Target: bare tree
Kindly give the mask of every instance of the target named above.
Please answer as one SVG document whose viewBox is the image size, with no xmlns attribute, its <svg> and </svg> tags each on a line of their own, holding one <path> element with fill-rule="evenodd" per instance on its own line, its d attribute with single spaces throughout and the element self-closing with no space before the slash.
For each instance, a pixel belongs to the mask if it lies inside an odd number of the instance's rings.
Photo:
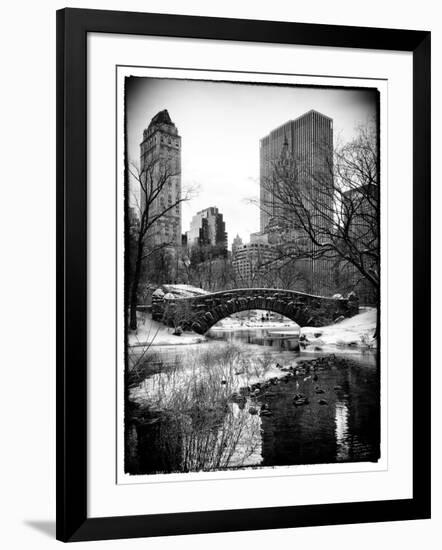
<svg viewBox="0 0 442 550">
<path fill-rule="evenodd" d="M 148 259 L 158 251 L 171 246 L 174 242 L 163 239 L 158 240 L 154 239 L 154 235 L 160 221 L 173 212 L 179 204 L 191 198 L 191 190 L 187 190 L 184 194 L 180 193 L 170 194 L 167 189 L 173 182 L 173 178 L 180 173 L 173 169 L 173 162 L 160 156 L 156 156 L 144 163 L 142 170 L 133 165 L 129 165 L 128 172 L 135 185 L 139 186 L 140 196 L 136 198 L 139 214 L 139 221 L 131 230 L 134 245 L 131 250 L 132 254 L 133 266 L 129 295 L 130 315 L 130 329 L 134 331 L 137 327 L 137 312 L 138 295 L 143 267 Z"/>
<path fill-rule="evenodd" d="M 277 260 L 278 261 L 273 260 L 267 265 L 262 265 L 262 270 L 265 270 L 269 284 L 265 286 L 271 286 L 277 288 L 289 289 L 293 290 L 302 288 L 304 290 L 305 280 L 304 274 L 290 257 L 284 257 L 284 252 L 280 253 L 281 259 Z"/>
<path fill-rule="evenodd" d="M 269 216 L 269 231 L 279 235 L 284 245 L 279 247 L 279 253 L 275 263 L 285 259 L 310 259 L 314 261 L 328 261 L 330 265 L 338 263 L 340 269 L 348 269 L 371 284 L 378 296 L 380 282 L 379 217 L 379 162 L 376 132 L 370 125 L 360 129 L 354 140 L 333 150 L 317 143 L 317 156 L 306 160 L 285 157 L 275 160 L 272 164 L 271 176 L 264 183 L 267 199 L 260 202 L 260 206 Z"/>
<path fill-rule="evenodd" d="M 174 330 L 173 334 L 180 335 L 182 331 L 189 327 L 190 324 L 195 315 L 190 301 L 185 299 L 170 300 L 166 300 L 165 308 L 163 318 L 164 323 L 172 325 Z"/>
<path fill-rule="evenodd" d="M 209 291 L 215 291 L 235 287 L 235 276 L 231 258 L 224 247 L 211 245 L 195 245 L 183 251 L 180 261 L 180 273 L 181 279 L 192 285 L 202 288 Z"/>
</svg>

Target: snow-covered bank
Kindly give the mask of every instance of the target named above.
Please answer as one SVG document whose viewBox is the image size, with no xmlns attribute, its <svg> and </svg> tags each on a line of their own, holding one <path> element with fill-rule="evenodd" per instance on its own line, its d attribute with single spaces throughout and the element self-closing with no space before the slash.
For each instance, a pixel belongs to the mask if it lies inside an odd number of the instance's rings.
<svg viewBox="0 0 442 550">
<path fill-rule="evenodd" d="M 176 405 L 177 395 L 181 400 L 192 401 L 189 396 L 204 386 L 208 393 L 213 395 L 213 400 L 221 395 L 227 398 L 238 392 L 243 388 L 291 376 L 290 369 L 296 367 L 297 362 L 293 358 L 289 363 L 282 365 L 273 361 L 264 361 L 245 355 L 242 345 L 231 345 L 227 349 L 223 343 L 212 342 L 209 349 L 203 346 L 194 349 L 186 350 L 186 359 L 180 367 L 169 366 L 162 371 L 144 379 L 141 384 L 130 388 L 130 399 L 141 405 L 149 405 L 156 409 L 173 409 Z"/>
<path fill-rule="evenodd" d="M 204 342 L 206 338 L 193 332 L 184 331 L 181 335 L 173 335 L 173 329 L 151 319 L 150 315 L 138 314 L 138 326 L 136 331 L 129 331 L 128 340 L 129 347 L 134 348 L 141 348 L 152 345 L 153 346 L 177 345 L 194 344 Z"/>
<path fill-rule="evenodd" d="M 301 339 L 305 344 L 318 346 L 325 345 L 348 346 L 364 348 L 376 348 L 376 341 L 373 337 L 376 327 L 377 310 L 374 308 L 366 308 L 364 311 L 350 318 L 344 319 L 340 322 L 335 324 L 323 327 L 303 327 L 301 330 Z"/>
<path fill-rule="evenodd" d="M 212 330 L 226 331 L 231 330 L 237 331 L 259 329 L 269 329 L 269 335 L 283 337 L 296 336 L 300 333 L 300 338 L 306 345 L 323 346 L 346 346 L 362 348 L 376 348 L 376 341 L 373 337 L 375 331 L 377 312 L 375 308 L 366 308 L 365 310 L 353 317 L 345 319 L 332 325 L 321 327 L 304 327 L 300 329 L 295 323 L 275 322 L 251 323 L 247 325 L 242 325 L 236 322 L 230 323 L 228 319 L 222 326 L 213 327 Z M 151 319 L 149 314 L 145 315 L 140 313 L 137 331 L 129 331 L 129 345 L 134 351 L 138 348 L 142 349 L 148 346 L 162 346 L 194 344 L 205 342 L 207 338 L 190 331 L 185 331 L 179 336 L 173 334 L 173 329 Z"/>
</svg>

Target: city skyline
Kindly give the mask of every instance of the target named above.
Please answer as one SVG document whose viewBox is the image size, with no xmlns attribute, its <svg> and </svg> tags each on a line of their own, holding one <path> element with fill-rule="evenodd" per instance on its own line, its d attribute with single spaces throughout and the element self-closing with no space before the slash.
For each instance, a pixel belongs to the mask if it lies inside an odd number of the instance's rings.
<svg viewBox="0 0 442 550">
<path fill-rule="evenodd" d="M 357 127 L 376 115 L 376 95 L 373 90 L 362 89 L 306 88 L 291 86 L 277 86 L 205 82 L 199 81 L 130 77 L 126 82 L 126 99 L 130 107 L 127 111 L 126 130 L 129 162 L 139 163 L 139 148 L 144 129 L 158 112 L 167 109 L 182 138 L 181 167 L 182 187 L 199 187 L 198 195 L 182 205 L 182 232 L 186 233 L 196 212 L 215 205 L 223 214 L 229 239 L 228 244 L 229 250 L 235 236 L 239 233 L 244 242 L 248 242 L 252 233 L 260 230 L 259 209 L 249 201 L 259 197 L 259 144 L 261 139 L 275 128 L 314 109 L 333 119 L 335 138 L 345 141 L 351 140 Z M 236 197 L 232 201 L 233 190 Z"/>
</svg>

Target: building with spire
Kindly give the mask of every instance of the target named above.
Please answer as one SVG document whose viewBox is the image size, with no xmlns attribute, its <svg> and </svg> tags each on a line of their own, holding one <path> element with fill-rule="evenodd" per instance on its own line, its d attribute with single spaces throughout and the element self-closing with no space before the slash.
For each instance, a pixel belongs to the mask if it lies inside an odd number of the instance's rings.
<svg viewBox="0 0 442 550">
<path fill-rule="evenodd" d="M 314 110 L 311 110 L 301 116 L 285 123 L 273 130 L 266 136 L 260 140 L 260 202 L 261 206 L 260 223 L 260 232 L 266 232 L 274 212 L 279 207 L 271 191 L 271 182 L 275 175 L 275 163 L 286 167 L 293 162 L 302 167 L 304 176 L 303 184 L 308 186 L 318 171 L 322 169 L 329 161 L 329 156 L 333 148 L 333 119 Z M 332 185 L 332 175 L 330 171 L 329 184 Z M 323 185 L 327 185 L 326 177 Z M 313 185 L 311 191 L 315 193 Z"/>
<path fill-rule="evenodd" d="M 310 210 L 312 216 L 317 216 L 318 223 L 331 224 L 332 220 L 327 221 L 327 217 L 318 215 L 318 205 L 327 200 L 326 210 L 330 212 L 333 208 L 331 203 L 332 192 L 323 192 L 325 187 L 333 188 L 333 175 L 331 168 L 333 145 L 333 119 L 314 110 L 311 110 L 294 120 L 290 120 L 273 130 L 266 136 L 260 140 L 260 234 L 268 234 L 269 243 L 281 245 L 297 240 L 302 246 L 313 247 L 303 236 L 304 231 L 300 226 L 292 207 L 287 207 L 274 191 L 278 180 L 278 168 L 284 173 L 293 176 L 293 185 L 302 185 L 302 195 L 305 199 L 305 208 Z M 307 259 L 302 261 L 302 269 L 307 275 L 307 292 L 327 294 L 332 285 L 330 261 Z M 328 227 L 324 227 L 325 235 Z"/>
<path fill-rule="evenodd" d="M 234 255 L 237 248 L 244 244 L 238 233 L 234 239 L 233 238 L 232 245 L 232 255 Z"/>
<path fill-rule="evenodd" d="M 167 110 L 162 110 L 155 115 L 143 133 L 143 137 L 140 147 L 140 166 L 142 177 L 152 176 L 153 186 L 157 185 L 166 172 L 169 176 L 165 180 L 155 199 L 150 206 L 150 216 L 162 215 L 152 228 L 150 239 L 153 245 L 166 244 L 173 246 L 181 246 L 181 229 L 182 219 L 181 204 L 176 204 L 181 196 L 181 139 L 176 126 L 171 119 Z M 140 198 L 141 213 L 145 207 L 145 197 L 142 191 Z"/>
</svg>

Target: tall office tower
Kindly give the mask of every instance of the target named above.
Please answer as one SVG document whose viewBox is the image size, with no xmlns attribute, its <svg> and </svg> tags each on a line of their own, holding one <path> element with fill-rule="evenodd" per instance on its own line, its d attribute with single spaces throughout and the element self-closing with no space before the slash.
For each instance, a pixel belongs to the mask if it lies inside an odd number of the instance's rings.
<svg viewBox="0 0 442 550">
<path fill-rule="evenodd" d="M 189 231 L 187 233 L 187 245 L 190 247 L 197 245 L 203 247 L 209 246 L 218 248 L 220 253 L 224 253 L 227 249 L 227 234 L 225 230 L 225 223 L 222 216 L 217 207 L 210 207 L 197 212 L 192 218 Z"/>
<path fill-rule="evenodd" d="M 294 120 L 290 120 L 272 131 L 266 136 L 260 140 L 260 200 L 261 204 L 260 225 L 260 231 L 265 232 L 270 224 L 274 223 L 273 217 L 280 206 L 271 192 L 272 180 L 275 176 L 275 164 L 293 162 L 302 168 L 303 179 L 302 184 L 310 187 L 311 194 L 319 192 L 312 183 L 320 171 L 323 185 L 332 185 L 332 174 L 329 167 L 333 145 L 333 123 L 332 119 L 312 109 Z"/>
<path fill-rule="evenodd" d="M 310 217 L 326 238 L 327 229 L 331 229 L 333 221 L 333 195 L 332 190 L 333 182 L 332 163 L 333 141 L 333 123 L 332 119 L 314 110 L 311 110 L 301 116 L 285 123 L 272 131 L 260 141 L 260 230 L 269 234 L 269 242 L 278 242 L 283 245 L 285 241 L 301 240 L 303 231 L 292 208 L 288 208 L 280 199 L 274 191 L 278 180 L 277 166 L 293 175 L 293 186 L 300 185 L 305 207 L 310 212 Z M 330 286 L 328 282 L 331 273 L 330 262 L 321 259 L 310 262 L 310 279 L 309 292 L 326 293 Z M 291 192 L 286 183 L 284 187 L 286 193 Z M 306 239 L 306 246 L 315 247 Z"/>
<path fill-rule="evenodd" d="M 153 190 L 162 181 L 166 182 L 150 206 L 150 216 L 153 217 L 164 212 L 152 228 L 150 239 L 153 245 L 168 243 L 172 246 L 180 246 L 182 237 L 181 232 L 181 204 L 176 204 L 181 197 L 181 138 L 178 133 L 178 129 L 172 121 L 167 110 L 163 110 L 156 114 L 152 119 L 148 127 L 143 133 L 143 140 L 140 145 L 140 164 L 142 176 L 152 180 Z M 145 195 L 141 191 L 141 212 L 145 207 Z M 168 206 L 175 205 L 168 211 Z"/>
</svg>

